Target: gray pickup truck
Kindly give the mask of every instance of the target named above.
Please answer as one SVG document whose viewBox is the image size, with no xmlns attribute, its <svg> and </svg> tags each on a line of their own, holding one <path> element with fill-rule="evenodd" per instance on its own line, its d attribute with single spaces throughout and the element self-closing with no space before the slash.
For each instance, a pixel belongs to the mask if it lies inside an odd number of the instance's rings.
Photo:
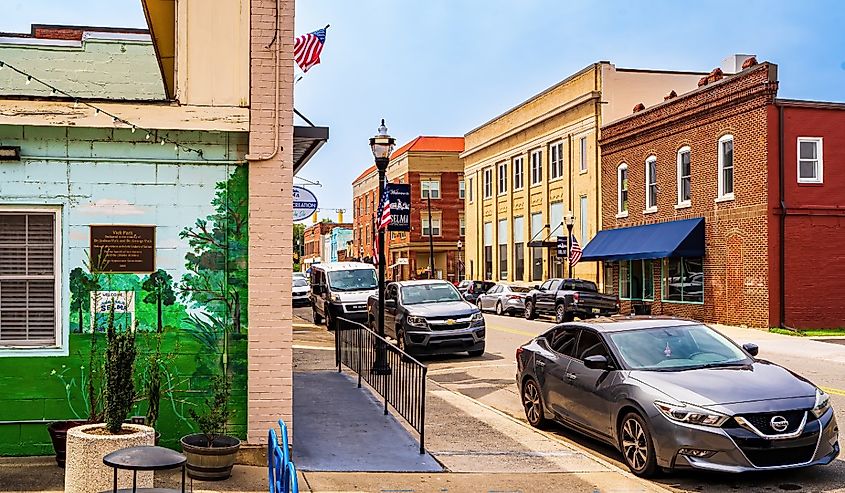
<svg viewBox="0 0 845 493">
<path fill-rule="evenodd" d="M 619 313 L 620 306 L 618 297 L 599 293 L 596 286 L 592 281 L 570 278 L 548 279 L 543 285 L 537 286 L 528 293 L 525 299 L 524 315 L 526 319 L 533 319 L 542 314 L 553 315 L 557 323 L 570 322 L 576 317 L 583 319 L 611 315 Z"/>
<path fill-rule="evenodd" d="M 480 310 L 474 305 L 466 301 L 452 284 L 445 281 L 435 280 L 393 282 L 385 287 L 385 334 L 396 340 L 399 348 L 410 354 L 432 354 L 453 353 L 466 351 L 472 357 L 484 355 L 485 347 L 486 324 Z M 370 327 L 375 330 L 378 316 L 378 296 L 370 296 L 368 300 L 368 320 Z"/>
</svg>

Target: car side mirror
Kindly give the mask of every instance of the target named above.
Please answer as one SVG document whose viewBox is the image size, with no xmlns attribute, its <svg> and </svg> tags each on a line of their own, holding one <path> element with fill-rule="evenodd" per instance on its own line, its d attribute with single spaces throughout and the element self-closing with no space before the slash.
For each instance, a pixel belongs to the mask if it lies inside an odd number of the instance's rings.
<svg viewBox="0 0 845 493">
<path fill-rule="evenodd" d="M 534 288 L 535 290 L 539 290 L 541 291 L 544 289 L 539 285 L 535 285 Z"/>
<path fill-rule="evenodd" d="M 752 356 L 757 356 L 759 352 L 759 348 L 757 344 L 751 343 L 746 343 L 742 345 L 742 347 L 746 352 Z"/>
<path fill-rule="evenodd" d="M 607 357 L 600 355 L 593 355 L 585 358 L 584 363 L 587 368 L 592 369 L 601 370 L 605 370 L 609 367 L 609 363 Z"/>
<path fill-rule="evenodd" d="M 396 306 L 396 300 L 394 299 L 386 299 L 385 302 L 385 307 L 388 308 L 395 308 Z"/>
</svg>

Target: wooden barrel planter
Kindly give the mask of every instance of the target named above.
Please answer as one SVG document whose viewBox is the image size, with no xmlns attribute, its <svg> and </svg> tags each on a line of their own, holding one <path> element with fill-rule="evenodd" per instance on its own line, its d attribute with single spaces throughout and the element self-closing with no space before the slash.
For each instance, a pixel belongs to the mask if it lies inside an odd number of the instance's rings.
<svg viewBox="0 0 845 493">
<path fill-rule="evenodd" d="M 182 449 L 187 459 L 187 475 L 193 479 L 208 481 L 215 481 L 229 479 L 241 442 L 238 438 L 227 436 L 221 436 L 214 439 L 212 446 L 208 448 L 208 442 L 205 435 L 200 434 L 186 435 L 181 440 Z"/>
</svg>

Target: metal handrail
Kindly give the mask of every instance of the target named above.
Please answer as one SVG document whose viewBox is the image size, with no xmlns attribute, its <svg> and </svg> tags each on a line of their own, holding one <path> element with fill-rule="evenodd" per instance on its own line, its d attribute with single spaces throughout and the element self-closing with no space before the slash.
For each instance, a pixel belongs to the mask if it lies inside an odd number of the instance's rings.
<svg viewBox="0 0 845 493">
<path fill-rule="evenodd" d="M 345 366 L 358 375 L 358 388 L 364 380 L 384 399 L 384 415 L 388 415 L 388 403 L 392 406 L 420 436 L 420 454 L 424 454 L 425 426 L 425 406 L 427 366 L 389 342 L 365 325 L 339 317 L 340 322 L 335 332 L 335 349 L 338 372 Z M 378 371 L 383 367 L 385 362 L 389 371 Z M 384 361 L 379 361 L 380 354 Z"/>
</svg>

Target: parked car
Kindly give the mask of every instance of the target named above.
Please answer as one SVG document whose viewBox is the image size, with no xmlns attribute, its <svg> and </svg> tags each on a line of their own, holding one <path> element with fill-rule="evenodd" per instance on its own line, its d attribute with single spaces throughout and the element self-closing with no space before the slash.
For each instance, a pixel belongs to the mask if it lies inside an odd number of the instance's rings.
<svg viewBox="0 0 845 493">
<path fill-rule="evenodd" d="M 355 262 L 330 262 L 311 266 L 311 301 L 314 324 L 320 324 L 325 320 L 328 330 L 335 330 L 338 326 L 338 318 L 343 318 L 364 324 L 367 320 L 367 300 L 370 295 L 377 293 L 378 283 L 375 269 L 371 264 Z"/>
<path fill-rule="evenodd" d="M 309 279 L 309 274 L 305 272 L 293 272 L 293 279 L 302 279 L 308 281 Z"/>
<path fill-rule="evenodd" d="M 491 281 L 463 280 L 458 286 L 459 291 L 465 299 L 471 303 L 476 303 L 479 295 L 484 293 L 495 285 L 495 283 Z"/>
<path fill-rule="evenodd" d="M 536 287 L 527 294 L 524 304 L 524 315 L 526 319 L 533 319 L 540 314 L 553 314 L 557 323 L 572 321 L 576 316 L 582 319 L 615 314 L 619 313 L 620 306 L 618 297 L 599 293 L 595 283 L 587 280 L 568 278 L 560 279 L 556 278 L 548 280 L 541 285 Z"/>
<path fill-rule="evenodd" d="M 292 281 L 292 303 L 294 307 L 299 306 L 308 306 L 310 303 L 310 288 L 308 283 L 305 279 L 294 277 Z"/>
<path fill-rule="evenodd" d="M 614 317 L 556 326 L 517 349 L 517 381 L 527 420 L 537 428 L 553 420 L 619 448 L 626 464 L 635 475 L 648 477 L 660 469 L 689 468 L 723 472 L 738 472 L 794 468 L 831 463 L 839 453 L 837 425 L 827 394 L 805 379 L 771 362 L 755 359 L 759 349 L 754 343 L 740 346 L 718 332 L 698 322 L 666 317 Z"/>
<path fill-rule="evenodd" d="M 438 280 L 422 280 L 393 282 L 386 286 L 384 326 L 386 334 L 396 340 L 399 348 L 410 354 L 432 354 L 453 353 L 466 351 L 471 356 L 481 356 L 485 350 L 485 323 L 482 313 L 477 307 L 463 299 L 457 289 L 450 282 Z M 371 327 L 375 328 L 379 307 L 377 295 L 373 295 L 368 300 L 369 323 Z"/>
<path fill-rule="evenodd" d="M 485 293 L 478 296 L 477 301 L 477 305 L 482 312 L 486 310 L 494 310 L 497 315 L 501 315 L 506 314 L 511 315 L 524 313 L 524 302 L 526 295 L 530 292 L 530 288 L 506 283 L 498 283 Z"/>
</svg>

